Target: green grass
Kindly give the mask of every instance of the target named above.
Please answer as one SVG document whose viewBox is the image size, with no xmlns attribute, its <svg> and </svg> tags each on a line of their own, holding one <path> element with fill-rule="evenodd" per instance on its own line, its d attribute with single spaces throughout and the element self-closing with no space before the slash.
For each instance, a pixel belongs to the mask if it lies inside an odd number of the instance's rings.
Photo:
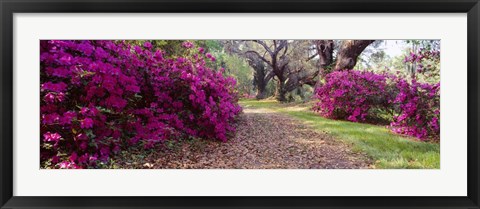
<svg viewBox="0 0 480 209">
<path fill-rule="evenodd" d="M 373 159 L 375 168 L 387 169 L 396 168 L 419 168 L 436 169 L 440 168 L 440 143 L 422 142 L 410 137 L 405 137 L 393 134 L 387 127 L 383 126 L 328 119 L 324 118 L 309 110 L 310 104 L 281 104 L 273 100 L 242 100 L 238 103 L 245 107 L 252 108 L 263 108 L 276 111 L 280 113 L 286 114 L 303 121 L 318 131 L 322 131 L 333 136 L 337 139 L 352 145 L 352 150 L 358 152 L 363 152 Z"/>
</svg>

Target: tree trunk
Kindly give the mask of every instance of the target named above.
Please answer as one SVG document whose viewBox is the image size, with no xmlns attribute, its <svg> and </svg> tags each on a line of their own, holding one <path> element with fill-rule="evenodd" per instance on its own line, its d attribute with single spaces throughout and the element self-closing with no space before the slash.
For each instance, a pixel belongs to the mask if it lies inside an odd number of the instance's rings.
<svg viewBox="0 0 480 209">
<path fill-rule="evenodd" d="M 249 65 L 254 69 L 254 75 L 253 80 L 254 90 L 256 90 L 256 99 L 262 99 L 266 98 L 267 94 L 266 93 L 266 87 L 268 83 L 273 76 L 274 75 L 270 75 L 270 72 L 267 76 L 267 71 L 266 67 L 261 59 L 257 57 L 253 56 L 247 56 Z"/>
<path fill-rule="evenodd" d="M 337 61 L 336 63 L 335 70 L 354 69 L 352 68 L 356 65 L 358 56 L 360 55 L 367 46 L 374 42 L 374 40 L 345 40 L 340 48 L 337 57 Z"/>
<path fill-rule="evenodd" d="M 265 91 L 267 83 L 265 80 L 265 74 L 264 67 L 263 65 L 259 65 L 261 66 L 256 65 L 254 71 L 255 69 L 254 76 L 254 83 L 256 86 L 257 93 L 256 96 L 257 99 L 264 99 L 266 95 L 265 96 Z"/>
<path fill-rule="evenodd" d="M 321 79 L 327 74 L 326 72 L 326 68 L 333 63 L 333 56 L 334 44 L 333 40 L 316 40 L 315 43 L 318 55 L 319 55 L 319 62 L 320 68 L 318 73 L 316 85 L 314 86 L 319 87 L 321 84 Z"/>
<path fill-rule="evenodd" d="M 263 77 L 259 77 L 256 84 L 257 93 L 256 98 L 259 99 L 264 99 L 268 96 L 266 90 L 267 90 L 267 86 L 270 81 L 274 76 L 273 72 L 269 72 L 269 73 L 265 75 L 265 71 L 262 72 L 264 73 L 260 74 L 264 76 Z"/>
<path fill-rule="evenodd" d="M 320 76 L 324 75 L 322 71 L 323 70 L 332 63 L 333 59 L 333 56 L 334 44 L 333 40 L 320 40 L 316 41 L 316 46 L 317 52 L 319 56 L 319 62 L 321 69 Z"/>
<path fill-rule="evenodd" d="M 257 86 L 256 99 L 265 99 L 266 97 L 266 84 L 262 86 Z"/>
<path fill-rule="evenodd" d="M 278 79 L 277 83 L 275 96 L 277 101 L 284 102 L 288 101 L 287 100 L 285 94 L 286 94 L 284 81 L 280 79 Z"/>
</svg>

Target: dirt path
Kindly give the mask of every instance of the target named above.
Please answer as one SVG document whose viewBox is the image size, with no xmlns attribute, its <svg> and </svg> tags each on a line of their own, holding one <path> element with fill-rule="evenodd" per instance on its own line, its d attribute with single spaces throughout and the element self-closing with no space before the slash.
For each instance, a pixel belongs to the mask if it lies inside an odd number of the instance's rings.
<svg viewBox="0 0 480 209">
<path fill-rule="evenodd" d="M 279 113 L 273 112 L 266 109 L 255 109 L 245 108 L 238 124 L 236 136 L 226 143 L 207 141 L 199 143 L 184 143 L 178 149 L 159 152 L 152 154 L 145 159 L 149 163 L 145 165 L 129 165 L 134 167 L 141 166 L 152 168 L 232 168 L 265 169 L 279 168 L 284 169 L 331 168 L 367 168 L 369 163 L 364 155 L 352 152 L 348 146 L 337 141 L 327 134 L 317 132 L 300 121 Z"/>
</svg>

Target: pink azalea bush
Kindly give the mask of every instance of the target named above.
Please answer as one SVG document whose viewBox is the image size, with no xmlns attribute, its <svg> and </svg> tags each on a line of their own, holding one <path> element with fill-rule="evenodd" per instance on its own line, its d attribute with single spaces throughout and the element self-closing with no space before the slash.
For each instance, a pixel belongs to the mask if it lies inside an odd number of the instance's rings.
<svg viewBox="0 0 480 209">
<path fill-rule="evenodd" d="M 429 139 L 438 140 L 440 132 L 440 83 L 434 84 L 434 85 L 426 83 L 419 83 L 414 80 L 410 83 L 403 79 L 397 79 L 396 84 L 398 91 L 394 100 L 392 103 L 397 109 L 398 114 L 393 117 L 393 120 L 390 126 L 393 132 L 416 137 L 422 139 Z"/>
<path fill-rule="evenodd" d="M 386 106 L 391 98 L 389 94 L 379 93 L 388 91 L 387 78 L 385 75 L 381 75 L 370 72 L 350 70 L 348 71 L 336 71 L 331 73 L 326 76 L 326 82 L 321 87 L 316 89 L 315 96 L 319 101 L 313 106 L 313 109 L 325 117 L 335 119 L 343 119 L 355 122 L 365 121 L 370 114 L 372 109 Z"/>
<path fill-rule="evenodd" d="M 165 59 L 162 50 L 155 50 L 151 43 L 146 42 L 141 46 L 133 46 L 121 41 L 41 41 L 41 160 L 51 167 L 62 168 L 78 168 L 95 167 L 99 161 L 107 161 L 111 155 L 129 146 L 140 145 L 150 149 L 155 143 L 189 137 L 226 141 L 235 130 L 234 123 L 235 118 L 241 111 L 234 87 L 236 82 L 233 78 L 224 76 L 222 70 L 216 71 L 207 67 L 205 63 L 206 55 L 193 49 L 193 43 L 187 42 L 182 46 L 188 48 L 190 53 L 174 59 Z"/>
<path fill-rule="evenodd" d="M 439 140 L 440 96 L 439 92 L 440 84 L 419 83 L 416 81 L 409 82 L 405 79 L 397 76 L 386 74 L 377 74 L 365 71 L 346 70 L 344 71 L 336 71 L 327 75 L 325 84 L 316 89 L 315 96 L 318 101 L 313 107 L 313 110 L 318 112 L 325 117 L 335 119 L 342 119 L 357 122 L 365 121 L 368 118 L 379 118 L 377 109 L 391 114 L 392 119 L 389 127 L 393 132 L 416 137 L 422 140 Z"/>
</svg>

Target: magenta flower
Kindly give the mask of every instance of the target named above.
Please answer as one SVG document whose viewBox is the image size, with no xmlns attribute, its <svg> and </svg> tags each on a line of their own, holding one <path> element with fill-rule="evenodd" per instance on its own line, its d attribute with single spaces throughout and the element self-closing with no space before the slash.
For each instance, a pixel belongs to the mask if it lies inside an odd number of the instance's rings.
<svg viewBox="0 0 480 209">
<path fill-rule="evenodd" d="M 88 143 L 86 142 L 81 142 L 79 146 L 80 150 L 85 151 L 87 149 L 88 145 Z"/>
<path fill-rule="evenodd" d="M 135 46 L 134 49 L 137 54 L 141 54 L 143 51 L 139 46 Z"/>
<path fill-rule="evenodd" d="M 56 123 L 60 120 L 60 115 L 56 113 L 52 113 L 50 114 L 46 114 L 42 115 L 42 123 L 46 125 L 52 125 Z"/>
<path fill-rule="evenodd" d="M 63 114 L 63 117 L 60 118 L 60 124 L 64 125 L 71 124 L 73 119 L 77 116 L 75 112 L 73 111 L 68 111 Z"/>
<path fill-rule="evenodd" d="M 67 87 L 68 86 L 64 83 L 62 82 L 56 83 L 48 82 L 41 85 L 41 90 L 44 91 L 61 92 L 65 91 Z"/>
<path fill-rule="evenodd" d="M 188 48 L 193 48 L 194 46 L 194 44 L 190 42 L 186 41 L 187 42 L 183 42 L 182 45 L 183 47 Z"/>
<path fill-rule="evenodd" d="M 72 163 L 73 162 L 77 160 L 78 156 L 76 152 L 74 152 L 70 155 L 69 159 Z"/>
<path fill-rule="evenodd" d="M 44 101 L 48 103 L 54 103 L 55 101 L 55 95 L 52 93 L 47 93 L 44 97 Z"/>
<path fill-rule="evenodd" d="M 86 118 L 80 122 L 80 124 L 81 128 L 88 129 L 93 127 L 93 120 L 90 118 Z"/>
<path fill-rule="evenodd" d="M 59 163 L 59 168 L 62 169 L 78 169 L 82 167 L 80 167 L 73 162 L 65 161 L 61 161 L 63 162 Z"/>
<path fill-rule="evenodd" d="M 144 47 L 149 49 L 152 48 L 152 44 L 149 42 L 144 42 Z"/>
<path fill-rule="evenodd" d="M 47 142 L 58 142 L 60 140 L 61 136 L 61 135 L 57 133 L 53 133 L 47 132 L 42 136 L 44 137 L 44 141 Z"/>
<path fill-rule="evenodd" d="M 83 115 L 87 115 L 89 111 L 90 110 L 86 107 L 82 107 L 80 110 L 80 113 Z"/>
<path fill-rule="evenodd" d="M 87 163 L 88 159 L 88 157 L 89 157 L 87 153 L 85 153 L 85 154 L 79 157 L 78 158 L 78 163 L 82 163 L 83 164 Z"/>
<path fill-rule="evenodd" d="M 71 71 L 67 68 L 62 67 L 60 68 L 53 68 L 47 69 L 47 72 L 51 75 L 56 77 L 65 78 L 69 77 L 71 73 Z"/>
<path fill-rule="evenodd" d="M 59 157 L 55 155 L 55 156 L 52 157 L 51 160 L 52 158 L 52 163 L 55 164 L 59 162 L 60 158 Z"/>
</svg>

